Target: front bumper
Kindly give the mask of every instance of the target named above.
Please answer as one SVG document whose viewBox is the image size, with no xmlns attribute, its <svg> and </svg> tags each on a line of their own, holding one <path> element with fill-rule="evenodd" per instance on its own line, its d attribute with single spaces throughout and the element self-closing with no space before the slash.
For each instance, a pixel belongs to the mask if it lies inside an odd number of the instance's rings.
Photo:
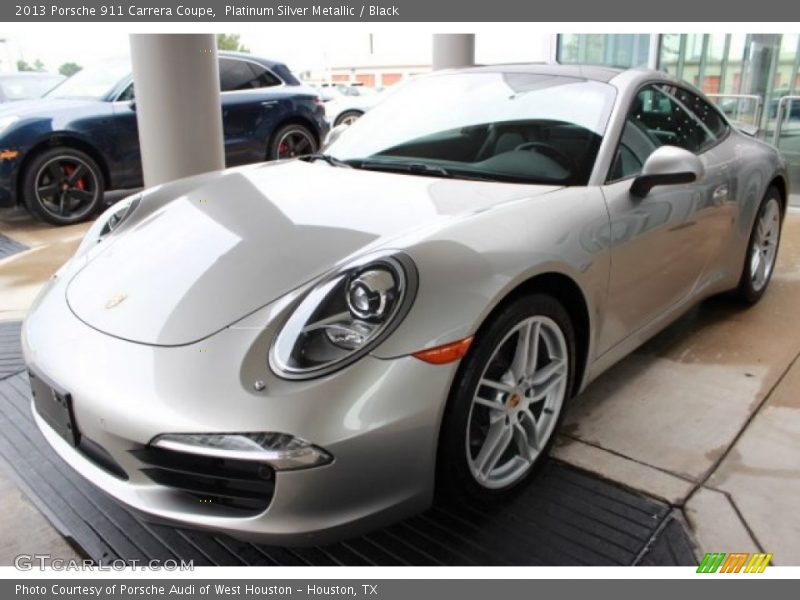
<svg viewBox="0 0 800 600">
<path fill-rule="evenodd" d="M 103 448 L 128 476 L 127 481 L 116 477 L 67 443 L 34 412 L 35 420 L 54 450 L 86 479 L 125 504 L 155 520 L 227 533 L 239 538 L 283 545 L 316 544 L 353 535 L 426 508 L 432 500 L 438 430 L 455 365 L 433 366 L 410 357 L 384 360 L 369 356 L 339 372 L 318 380 L 290 382 L 274 377 L 267 365 L 267 347 L 274 334 L 270 306 L 198 343 L 176 347 L 156 347 L 124 341 L 99 332 L 77 319 L 66 304 L 63 279 L 56 279 L 36 303 L 23 327 L 23 351 L 29 367 L 72 395 L 74 419 L 81 433 Z M 334 456 L 331 464 L 276 474 L 274 490 L 267 509 L 255 515 L 236 516 L 224 507 L 189 501 L 179 490 L 156 483 L 142 472 L 147 466 L 136 455 L 161 433 L 223 433 L 244 431 L 278 431 L 306 439 Z M 264 382 L 264 390 L 256 391 L 254 381 Z"/>
</svg>

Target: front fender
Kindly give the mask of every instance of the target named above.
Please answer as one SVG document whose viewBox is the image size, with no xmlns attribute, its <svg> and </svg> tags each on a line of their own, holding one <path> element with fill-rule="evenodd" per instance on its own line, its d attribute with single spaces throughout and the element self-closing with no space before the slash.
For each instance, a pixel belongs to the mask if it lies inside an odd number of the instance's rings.
<svg viewBox="0 0 800 600">
<path fill-rule="evenodd" d="M 404 321 L 390 338 L 373 352 L 376 357 L 387 358 L 401 356 L 473 335 L 496 307 L 516 288 L 537 275 L 556 273 L 569 277 L 581 291 L 589 311 L 590 325 L 590 361 L 595 331 L 598 327 L 607 290 L 610 265 L 608 240 L 609 218 L 601 192 L 596 188 L 568 188 L 543 196 L 515 201 L 450 224 L 446 228 L 408 245 L 406 251 L 416 263 L 419 273 L 419 288 L 414 305 Z"/>
</svg>

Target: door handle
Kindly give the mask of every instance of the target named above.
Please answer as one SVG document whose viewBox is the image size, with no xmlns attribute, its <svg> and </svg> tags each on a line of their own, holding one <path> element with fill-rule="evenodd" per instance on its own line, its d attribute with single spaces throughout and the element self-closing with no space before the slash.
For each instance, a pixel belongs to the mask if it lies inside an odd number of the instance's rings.
<svg viewBox="0 0 800 600">
<path fill-rule="evenodd" d="M 271 108 L 277 104 L 277 100 L 274 100 L 270 101 L 265 101 L 261 102 L 261 105 L 266 108 Z"/>
</svg>

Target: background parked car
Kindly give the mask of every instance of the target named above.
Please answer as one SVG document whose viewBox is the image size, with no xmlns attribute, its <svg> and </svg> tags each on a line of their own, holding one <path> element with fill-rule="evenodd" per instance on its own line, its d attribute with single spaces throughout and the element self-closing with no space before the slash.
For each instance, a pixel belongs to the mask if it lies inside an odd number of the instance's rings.
<svg viewBox="0 0 800 600">
<path fill-rule="evenodd" d="M 319 91 L 326 108 L 326 113 L 332 125 L 351 124 L 378 103 L 382 97 L 381 93 L 371 88 L 361 86 L 333 85 L 322 87 Z"/>
<path fill-rule="evenodd" d="M 33 214 L 53 224 L 68 224 L 90 218 L 103 203 L 103 193 L 108 190 L 138 187 L 143 185 L 134 90 L 129 59 L 116 59 L 81 71 L 49 92 L 40 100 L 8 104 L 0 108 L 0 207 L 24 203 Z M 219 56 L 223 123 L 227 167 L 280 158 L 287 158 L 315 152 L 329 129 L 323 104 L 315 91 L 302 85 L 284 64 L 244 54 L 221 52 Z"/>
<path fill-rule="evenodd" d="M 0 102 L 6 102 L 39 98 L 64 80 L 64 76 L 56 74 L 32 72 L 23 72 L 19 73 L 7 74 L 0 75 Z"/>
</svg>

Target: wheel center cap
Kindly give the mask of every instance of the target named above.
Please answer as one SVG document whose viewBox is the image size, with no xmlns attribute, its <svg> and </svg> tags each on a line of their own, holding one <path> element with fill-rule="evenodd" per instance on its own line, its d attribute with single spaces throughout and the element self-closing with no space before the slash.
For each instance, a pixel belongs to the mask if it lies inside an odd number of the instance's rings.
<svg viewBox="0 0 800 600">
<path fill-rule="evenodd" d="M 69 184 L 67 183 L 63 183 L 61 187 L 62 191 L 65 192 L 69 190 Z"/>
<path fill-rule="evenodd" d="M 512 393 L 507 402 L 507 408 L 512 409 L 516 409 L 520 404 L 522 399 L 520 394 L 515 392 L 516 393 Z"/>
</svg>

